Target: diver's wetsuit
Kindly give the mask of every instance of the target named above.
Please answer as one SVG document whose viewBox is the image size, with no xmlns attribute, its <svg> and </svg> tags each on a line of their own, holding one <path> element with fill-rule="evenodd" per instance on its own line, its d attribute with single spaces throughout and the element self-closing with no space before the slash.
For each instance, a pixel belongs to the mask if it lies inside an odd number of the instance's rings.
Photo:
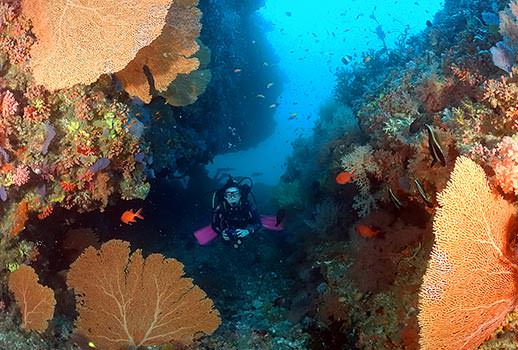
<svg viewBox="0 0 518 350">
<path fill-rule="evenodd" d="M 262 227 L 260 217 L 255 206 L 250 204 L 248 201 L 243 201 L 234 207 L 232 207 L 227 203 L 221 203 L 213 210 L 212 219 L 212 229 L 221 236 L 224 231 L 229 238 L 233 238 L 235 236 L 231 232 L 237 229 L 247 229 L 252 234 Z"/>
</svg>

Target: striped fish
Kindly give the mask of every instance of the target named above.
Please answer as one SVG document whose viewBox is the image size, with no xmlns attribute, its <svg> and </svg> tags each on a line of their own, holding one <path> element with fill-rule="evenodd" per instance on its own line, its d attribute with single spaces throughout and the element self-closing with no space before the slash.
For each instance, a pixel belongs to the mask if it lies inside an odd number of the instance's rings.
<svg viewBox="0 0 518 350">
<path fill-rule="evenodd" d="M 429 150 L 433 160 L 432 159 L 431 167 L 432 167 L 438 162 L 443 166 L 447 165 L 446 164 L 445 158 L 441 147 L 438 141 L 435 133 L 433 129 L 429 124 L 425 124 L 426 127 L 428 131 L 428 138 Z"/>
<path fill-rule="evenodd" d="M 415 184 L 417 188 L 419 194 L 426 204 L 430 206 L 432 205 L 430 197 L 427 194 L 422 185 L 418 179 L 414 179 Z"/>
<path fill-rule="evenodd" d="M 391 186 L 387 186 L 388 188 L 389 196 L 391 201 L 398 210 L 402 208 L 403 208 L 404 205 L 403 204 L 399 199 L 394 193 L 390 187 Z"/>
</svg>

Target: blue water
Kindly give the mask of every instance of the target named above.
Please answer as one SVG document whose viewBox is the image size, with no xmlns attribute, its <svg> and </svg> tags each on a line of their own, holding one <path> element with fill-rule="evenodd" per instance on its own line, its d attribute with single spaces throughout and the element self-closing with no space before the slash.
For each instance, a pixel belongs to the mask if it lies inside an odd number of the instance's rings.
<svg viewBox="0 0 518 350">
<path fill-rule="evenodd" d="M 277 126 L 273 135 L 253 149 L 217 156 L 208 167 L 210 175 L 214 175 L 218 168 L 234 168 L 233 174 L 243 176 L 258 172 L 264 173 L 256 181 L 272 185 L 277 183 L 285 168 L 286 157 L 292 152 L 291 142 L 300 135 L 308 135 L 318 117 L 319 107 L 333 96 L 336 69 L 344 66 L 340 59 L 348 54 L 354 59 L 348 66 L 362 63 L 362 53 L 370 49 L 379 50 L 384 45 L 375 33 L 379 22 L 386 35 L 385 41 L 388 47 L 393 47 L 397 38 L 408 27 L 408 34 L 417 34 L 425 28 L 427 20 L 432 20 L 434 14 L 443 6 L 442 1 L 437 0 L 417 1 L 413 0 L 380 2 L 373 0 L 329 0 L 316 2 L 308 0 L 267 0 L 265 6 L 257 12 L 257 20 L 263 20 L 271 24 L 263 26 L 269 30 L 267 36 L 279 58 L 278 65 L 284 76 L 284 81 L 271 83 L 283 85 L 283 91 L 278 101 L 275 117 Z"/>
</svg>

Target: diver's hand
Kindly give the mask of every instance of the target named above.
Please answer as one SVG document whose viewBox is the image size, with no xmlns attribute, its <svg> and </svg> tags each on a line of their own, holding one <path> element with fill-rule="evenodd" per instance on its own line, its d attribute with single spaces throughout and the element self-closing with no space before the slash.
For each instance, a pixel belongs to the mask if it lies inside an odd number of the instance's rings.
<svg viewBox="0 0 518 350">
<path fill-rule="evenodd" d="M 236 231 L 236 235 L 238 238 L 242 238 L 245 237 L 250 234 L 250 231 L 247 229 L 237 229 Z"/>
<path fill-rule="evenodd" d="M 230 240 L 229 233 L 228 235 L 228 230 L 223 230 L 225 231 L 222 231 L 221 235 L 224 240 L 226 241 Z"/>
</svg>

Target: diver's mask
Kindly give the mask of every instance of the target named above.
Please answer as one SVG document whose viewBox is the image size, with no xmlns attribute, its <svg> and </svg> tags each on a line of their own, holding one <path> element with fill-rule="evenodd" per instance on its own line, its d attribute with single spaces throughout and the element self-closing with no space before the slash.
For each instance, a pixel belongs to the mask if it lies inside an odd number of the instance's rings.
<svg viewBox="0 0 518 350">
<path fill-rule="evenodd" d="M 241 198 L 241 196 L 239 188 L 235 187 L 230 187 L 225 190 L 225 194 L 224 197 L 227 202 L 233 207 L 237 205 L 239 202 Z"/>
</svg>

